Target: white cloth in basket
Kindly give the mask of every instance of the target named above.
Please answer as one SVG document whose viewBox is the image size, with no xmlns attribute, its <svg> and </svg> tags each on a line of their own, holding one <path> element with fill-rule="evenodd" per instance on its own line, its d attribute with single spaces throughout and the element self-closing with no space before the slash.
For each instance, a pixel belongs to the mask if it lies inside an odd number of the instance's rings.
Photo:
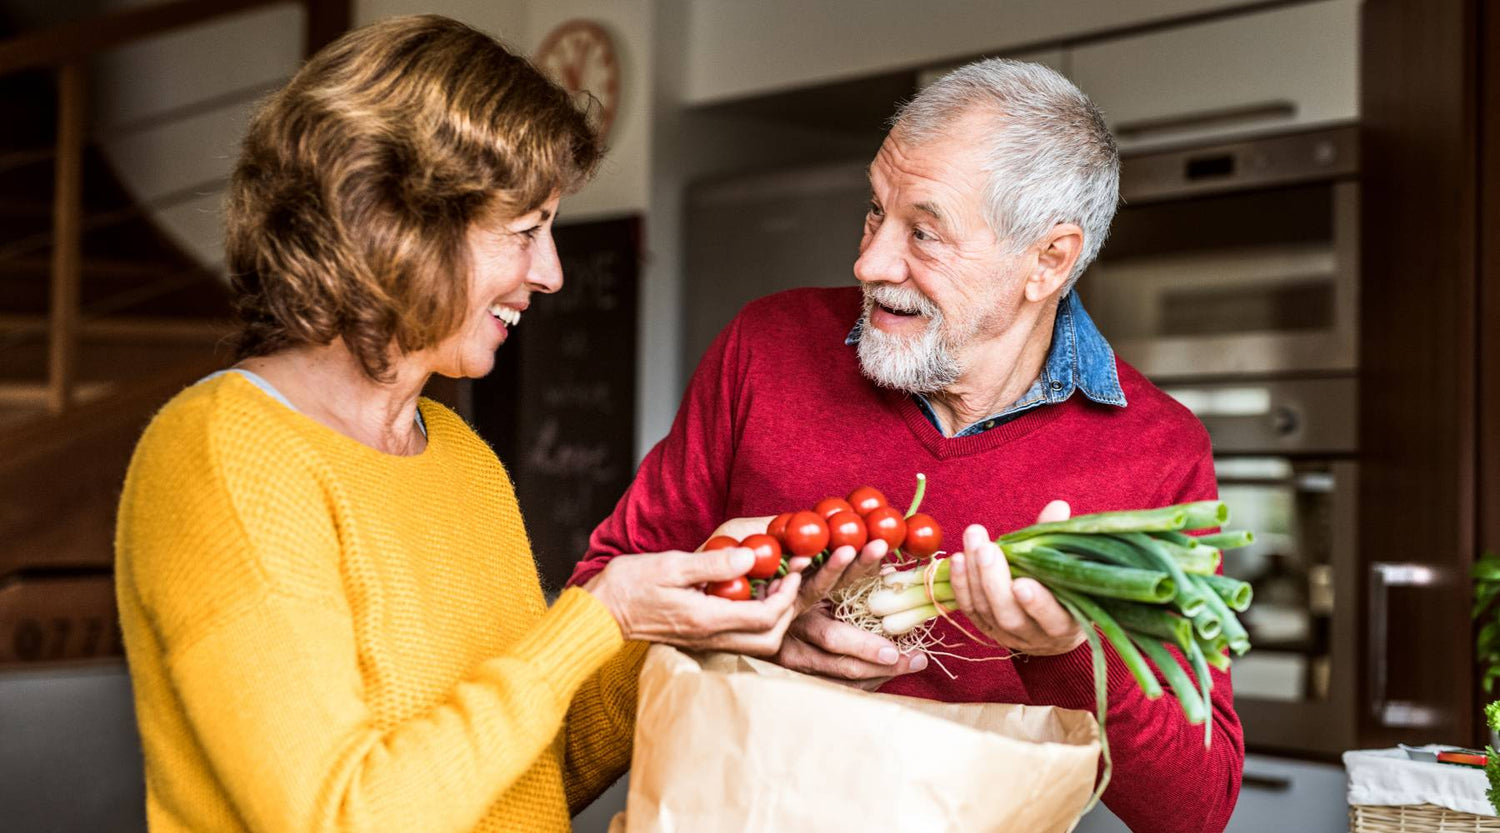
<svg viewBox="0 0 1500 833">
<path fill-rule="evenodd" d="M 1493 817 L 1497 814 L 1486 797 L 1487 778 L 1482 770 L 1467 767 L 1410 760 L 1406 752 L 1400 748 L 1346 751 L 1342 756 L 1348 777 L 1348 805 L 1391 806 L 1431 804 L 1474 815 Z M 1421 748 L 1435 752 L 1449 747 L 1431 745 Z"/>
</svg>

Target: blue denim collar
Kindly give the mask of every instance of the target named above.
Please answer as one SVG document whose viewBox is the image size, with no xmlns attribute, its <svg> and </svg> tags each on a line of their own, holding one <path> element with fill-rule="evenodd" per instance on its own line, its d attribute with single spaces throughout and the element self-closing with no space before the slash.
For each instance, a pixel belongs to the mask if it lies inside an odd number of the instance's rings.
<svg viewBox="0 0 1500 833">
<path fill-rule="evenodd" d="M 1077 390 L 1094 402 L 1125 408 L 1127 402 L 1119 382 L 1113 350 L 1086 312 L 1077 292 L 1069 292 L 1058 304 L 1051 345 L 1041 375 L 1017 401 L 1001 412 L 982 419 L 954 434 L 955 438 L 981 433 L 1011 420 L 1025 412 L 1041 406 L 1064 402 Z M 934 427 L 941 427 L 926 396 L 913 395 L 917 403 Z M 862 334 L 862 321 L 857 321 L 845 340 L 848 345 L 857 345 Z"/>
</svg>

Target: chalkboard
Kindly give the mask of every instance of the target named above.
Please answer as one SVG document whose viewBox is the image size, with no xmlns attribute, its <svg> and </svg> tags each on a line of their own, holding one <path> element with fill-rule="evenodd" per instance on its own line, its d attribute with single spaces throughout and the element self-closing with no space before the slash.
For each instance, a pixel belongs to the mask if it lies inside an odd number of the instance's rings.
<svg viewBox="0 0 1500 833">
<path fill-rule="evenodd" d="M 497 355 L 496 371 L 473 386 L 473 412 L 477 429 L 494 446 L 512 477 L 545 588 L 559 590 L 586 549 L 589 534 L 613 509 L 634 473 L 636 354 L 641 227 L 640 217 L 558 226 L 553 232 L 563 267 L 564 285 L 556 295 L 533 295 L 530 308 Z"/>
</svg>

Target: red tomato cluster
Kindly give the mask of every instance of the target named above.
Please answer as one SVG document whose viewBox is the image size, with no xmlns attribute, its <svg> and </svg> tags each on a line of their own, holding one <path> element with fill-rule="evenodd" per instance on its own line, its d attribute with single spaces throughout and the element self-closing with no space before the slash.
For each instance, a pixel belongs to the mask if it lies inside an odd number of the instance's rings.
<svg viewBox="0 0 1500 833">
<path fill-rule="evenodd" d="M 844 498 L 830 497 L 819 501 L 813 509 L 782 513 L 770 522 L 767 533 L 748 536 L 741 541 L 722 535 L 711 538 L 704 546 L 705 551 L 741 546 L 753 549 L 757 556 L 754 565 L 745 577 L 709 584 L 704 590 L 710 594 L 734 600 L 749 599 L 752 594 L 751 580 L 761 581 L 785 574 L 787 558 L 810 557 L 819 565 L 825 554 L 843 546 L 850 546 L 858 550 L 872 539 L 883 539 L 889 548 L 919 559 L 927 558 L 937 552 L 942 542 L 942 529 L 931 516 L 919 512 L 907 518 L 897 509 L 889 505 L 884 495 L 873 487 L 861 486 Z"/>
</svg>

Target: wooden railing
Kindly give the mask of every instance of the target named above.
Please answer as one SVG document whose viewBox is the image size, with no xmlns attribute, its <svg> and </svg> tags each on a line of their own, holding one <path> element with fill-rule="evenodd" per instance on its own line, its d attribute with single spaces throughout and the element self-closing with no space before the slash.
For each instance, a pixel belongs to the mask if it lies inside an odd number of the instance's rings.
<svg viewBox="0 0 1500 833">
<path fill-rule="evenodd" d="M 348 29 L 350 22 L 349 0 L 177 0 L 156 5 L 109 13 L 0 41 L 0 76 L 38 68 L 53 68 L 58 78 L 57 138 L 54 153 L 54 201 L 52 214 L 50 296 L 48 321 L 48 373 L 44 400 L 49 411 L 59 414 L 72 406 L 77 388 L 75 373 L 80 325 L 80 298 L 84 263 L 82 245 L 85 221 L 83 201 L 83 163 L 87 132 L 87 61 L 96 54 L 164 33 L 258 7 L 293 4 L 302 6 L 306 17 L 304 54 L 310 54 Z"/>
</svg>

